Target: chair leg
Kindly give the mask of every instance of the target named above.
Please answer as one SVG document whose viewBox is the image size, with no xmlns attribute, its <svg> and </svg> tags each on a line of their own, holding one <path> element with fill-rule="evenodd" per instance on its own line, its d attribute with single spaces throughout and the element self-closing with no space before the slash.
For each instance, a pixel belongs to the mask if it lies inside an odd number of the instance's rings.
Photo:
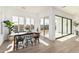
<svg viewBox="0 0 79 59">
<path fill-rule="evenodd" d="M 36 38 L 34 41 L 34 42 L 36 46 Z"/>
<path fill-rule="evenodd" d="M 23 40 L 22 43 L 23 45 Z M 24 49 L 24 44 L 23 47 Z"/>
<path fill-rule="evenodd" d="M 28 39 L 26 42 L 26 46 L 28 46 Z"/>
<path fill-rule="evenodd" d="M 38 43 L 40 43 L 39 40 L 39 38 L 36 39 L 38 39 Z"/>
<path fill-rule="evenodd" d="M 33 41 L 31 39 L 31 43 L 33 47 Z"/>
<path fill-rule="evenodd" d="M 18 42 L 16 42 L 16 49 L 18 49 Z"/>
</svg>

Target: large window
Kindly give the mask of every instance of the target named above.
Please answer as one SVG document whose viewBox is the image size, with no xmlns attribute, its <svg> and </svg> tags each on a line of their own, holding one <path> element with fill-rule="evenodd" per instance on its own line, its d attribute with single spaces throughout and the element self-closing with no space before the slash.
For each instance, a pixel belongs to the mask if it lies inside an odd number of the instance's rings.
<svg viewBox="0 0 79 59">
<path fill-rule="evenodd" d="M 67 35 L 72 33 L 72 20 L 71 19 L 59 16 L 55 16 L 55 36 L 56 38 L 59 37 Z"/>
<path fill-rule="evenodd" d="M 63 35 L 67 35 L 67 30 L 68 32 L 67 26 L 68 28 L 67 21 L 69 21 L 65 18 L 63 18 Z"/>
<path fill-rule="evenodd" d="M 40 23 L 41 35 L 47 37 L 49 37 L 49 19 L 46 17 L 40 19 Z"/>
<path fill-rule="evenodd" d="M 26 23 L 25 27 L 26 31 L 27 29 L 34 30 L 34 19 L 32 18 L 26 18 Z"/>
<path fill-rule="evenodd" d="M 71 25 L 72 27 L 71 23 L 72 24 L 70 19 L 69 21 L 68 19 L 68 33 L 71 33 L 72 32 Z"/>
<path fill-rule="evenodd" d="M 56 34 L 55 32 L 56 36 L 57 37 L 63 36 L 62 35 L 62 18 L 60 17 L 55 17 L 55 26 Z"/>
<path fill-rule="evenodd" d="M 35 19 L 31 18 L 31 30 L 34 30 L 34 20 Z"/>
<path fill-rule="evenodd" d="M 19 32 L 23 32 L 24 30 L 24 18 L 23 17 L 19 17 Z"/>
<path fill-rule="evenodd" d="M 28 30 L 34 30 L 34 19 L 32 18 L 27 18 L 15 16 L 13 16 L 12 18 L 12 22 L 13 21 L 15 25 L 14 28 L 14 32 L 22 32 Z"/>
<path fill-rule="evenodd" d="M 19 26 L 18 22 L 19 24 L 18 17 L 17 16 L 13 16 L 12 19 L 12 20 L 14 24 L 14 30 L 12 31 L 17 32 L 19 31 Z"/>
</svg>

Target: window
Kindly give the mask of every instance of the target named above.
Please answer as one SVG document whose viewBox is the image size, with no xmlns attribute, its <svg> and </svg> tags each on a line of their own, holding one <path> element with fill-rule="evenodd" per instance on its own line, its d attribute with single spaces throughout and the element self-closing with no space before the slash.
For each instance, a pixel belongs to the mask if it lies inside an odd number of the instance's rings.
<svg viewBox="0 0 79 59">
<path fill-rule="evenodd" d="M 19 17 L 19 32 L 23 32 L 24 30 L 24 18 L 23 17 Z"/>
<path fill-rule="evenodd" d="M 13 16 L 12 18 L 12 22 L 13 21 L 15 25 L 18 25 L 18 17 L 17 16 Z"/>
<path fill-rule="evenodd" d="M 49 37 L 49 19 L 47 18 L 45 18 L 45 37 Z"/>
<path fill-rule="evenodd" d="M 55 32 L 56 36 L 57 37 L 63 36 L 62 35 L 62 18 L 60 17 L 55 17 L 55 28 L 56 34 Z"/>
<path fill-rule="evenodd" d="M 46 17 L 40 19 L 40 23 L 41 35 L 47 37 L 49 37 L 49 19 Z"/>
<path fill-rule="evenodd" d="M 72 33 L 72 20 L 68 18 L 60 16 L 55 16 L 55 36 L 56 38 L 67 35 Z"/>
<path fill-rule="evenodd" d="M 12 20 L 14 24 L 14 30 L 12 31 L 16 32 L 20 31 L 17 29 L 19 29 L 18 25 L 19 27 L 18 22 L 19 24 L 18 19 L 18 17 L 16 16 L 14 16 L 13 15 Z"/>
<path fill-rule="evenodd" d="M 43 37 L 44 33 L 44 22 L 43 17 L 41 20 L 40 18 L 40 24 L 41 34 Z"/>
<path fill-rule="evenodd" d="M 25 27 L 26 31 L 27 29 L 34 30 L 34 19 L 32 18 L 26 18 L 26 23 Z"/>
<path fill-rule="evenodd" d="M 34 19 L 31 18 L 31 30 L 34 30 Z"/>
<path fill-rule="evenodd" d="M 72 24 L 70 19 L 68 19 L 68 34 L 71 33 L 72 33 L 72 29 L 71 28 Z"/>
<path fill-rule="evenodd" d="M 67 26 L 68 28 L 67 23 L 67 19 L 65 18 L 63 18 L 63 35 L 67 35 Z"/>
<path fill-rule="evenodd" d="M 12 31 L 17 32 L 22 32 L 28 29 L 33 30 L 34 30 L 34 19 L 32 18 L 26 18 L 26 19 L 23 17 L 14 16 L 13 15 L 12 20 L 14 23 L 14 30 Z"/>
<path fill-rule="evenodd" d="M 30 18 L 26 18 L 26 23 L 25 30 L 31 29 L 30 28 Z"/>
</svg>

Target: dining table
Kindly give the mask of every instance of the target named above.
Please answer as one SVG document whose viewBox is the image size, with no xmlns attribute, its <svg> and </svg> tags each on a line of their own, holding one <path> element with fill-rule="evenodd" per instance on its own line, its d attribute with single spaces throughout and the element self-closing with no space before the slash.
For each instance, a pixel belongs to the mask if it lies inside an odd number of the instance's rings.
<svg viewBox="0 0 79 59">
<path fill-rule="evenodd" d="M 19 32 L 17 33 L 12 33 L 8 36 L 13 36 L 14 38 L 13 42 L 14 40 L 14 46 L 13 48 L 14 52 L 16 49 L 15 45 L 16 47 L 16 36 L 21 36 L 31 34 L 36 34 L 37 35 L 37 33 L 40 37 L 40 33 L 38 32 Z M 34 36 L 32 37 L 36 39 L 38 37 L 36 36 Z M 38 40 L 39 42 L 39 39 Z"/>
</svg>

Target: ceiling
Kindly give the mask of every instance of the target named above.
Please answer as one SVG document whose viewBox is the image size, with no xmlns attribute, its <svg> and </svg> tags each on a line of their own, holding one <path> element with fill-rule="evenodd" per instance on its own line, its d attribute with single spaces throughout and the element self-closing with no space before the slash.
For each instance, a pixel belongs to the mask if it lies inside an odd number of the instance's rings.
<svg viewBox="0 0 79 59">
<path fill-rule="evenodd" d="M 41 6 L 43 7 L 39 6 L 22 6 L 20 7 L 16 7 L 19 9 L 23 11 L 34 13 L 39 13 L 40 14 L 42 12 L 47 12 L 49 8 L 49 6 L 45 7 L 47 6 Z M 63 11 L 72 15 L 79 16 L 79 6 L 57 6 L 55 7 Z"/>
<path fill-rule="evenodd" d="M 61 10 L 70 14 L 79 16 L 79 6 L 57 6 L 55 7 Z"/>
<path fill-rule="evenodd" d="M 37 14 L 38 15 L 38 14 L 43 14 L 46 15 L 46 13 L 49 13 L 49 9 L 51 6 L 14 6 L 14 7 L 10 7 L 10 6 L 5 8 L 9 8 L 9 9 L 16 9 L 18 11 L 22 12 L 22 13 L 24 12 L 26 14 L 28 13 L 28 14 Z M 67 13 L 71 14 L 71 15 L 74 15 L 79 17 L 79 6 L 54 6 L 55 8 L 57 8 Z M 53 7 L 53 6 L 52 7 Z"/>
<path fill-rule="evenodd" d="M 19 7 L 15 7 L 18 9 L 22 11 L 33 13 L 38 13 L 48 11 L 49 7 L 45 6 L 40 7 L 42 6 L 21 6 Z"/>
<path fill-rule="evenodd" d="M 46 12 L 48 11 L 50 6 L 41 6 L 43 7 L 39 6 L 15 6 L 17 7 L 13 6 L 15 7 L 7 7 L 10 8 L 14 8 L 19 10 L 22 11 L 33 13 L 37 13 Z M 54 6 L 57 8 L 63 11 L 73 15 L 79 15 L 79 6 Z"/>
</svg>

